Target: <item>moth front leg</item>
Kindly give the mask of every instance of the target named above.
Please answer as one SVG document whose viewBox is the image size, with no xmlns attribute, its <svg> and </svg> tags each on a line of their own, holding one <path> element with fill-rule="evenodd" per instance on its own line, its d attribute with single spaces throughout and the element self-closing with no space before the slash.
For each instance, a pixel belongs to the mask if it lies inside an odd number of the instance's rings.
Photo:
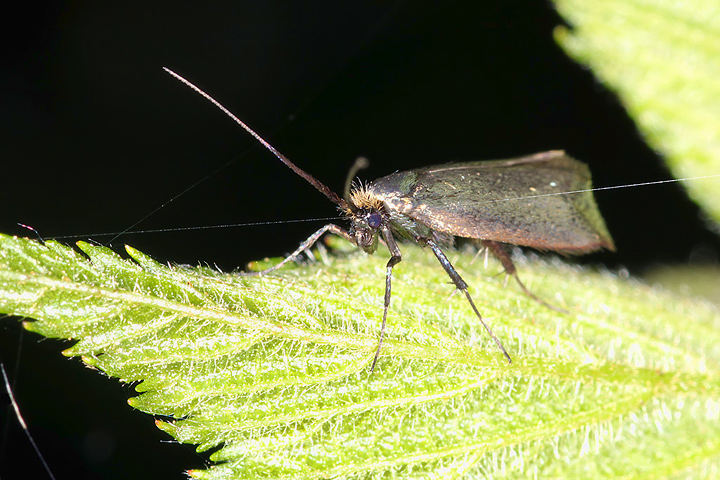
<svg viewBox="0 0 720 480">
<path fill-rule="evenodd" d="M 391 291 L 392 271 L 395 265 L 402 261 L 402 255 L 392 233 L 389 228 L 385 227 L 382 230 L 382 235 L 391 254 L 391 257 L 386 266 L 386 284 L 384 298 L 384 306 L 382 323 L 380 337 L 377 348 L 370 371 L 372 374 L 378 360 L 385 333 L 387 316 L 391 300 Z"/>
<path fill-rule="evenodd" d="M 276 270 L 280 268 L 289 262 L 294 260 L 304 252 L 309 249 L 327 232 L 333 233 L 344 238 L 356 246 L 356 240 L 345 229 L 333 224 L 327 224 L 314 233 L 303 242 L 300 245 L 294 252 L 277 264 L 267 269 L 257 272 L 242 272 L 237 275 L 244 276 L 261 276 Z"/>
</svg>

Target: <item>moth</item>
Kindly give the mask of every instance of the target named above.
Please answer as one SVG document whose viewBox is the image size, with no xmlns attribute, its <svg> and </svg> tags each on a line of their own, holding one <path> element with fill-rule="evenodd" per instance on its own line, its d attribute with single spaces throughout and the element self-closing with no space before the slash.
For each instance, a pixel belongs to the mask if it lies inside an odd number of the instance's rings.
<svg viewBox="0 0 720 480">
<path fill-rule="evenodd" d="M 260 272 L 248 272 L 243 275 L 263 275 L 280 268 L 309 249 L 327 232 L 337 234 L 371 255 L 383 240 L 391 255 L 386 266 L 384 301 L 381 331 L 371 370 L 375 368 L 381 350 L 391 298 L 392 270 L 403 259 L 397 239 L 414 242 L 431 250 L 457 289 L 462 292 L 479 320 L 509 363 L 511 358 L 502 343 L 482 317 L 468 290 L 468 286 L 443 251 L 457 236 L 479 240 L 502 264 L 507 274 L 513 276 L 526 294 L 549 307 L 554 308 L 532 294 L 521 282 L 505 244 L 523 246 L 570 255 L 584 254 L 603 249 L 615 250 L 615 246 L 593 197 L 590 171 L 586 165 L 559 150 L 503 160 L 450 163 L 393 173 L 366 184 L 356 184 L 341 197 L 324 184 L 297 166 L 213 98 L 181 76 L 166 68 L 167 72 L 213 103 L 268 149 L 283 163 L 332 201 L 350 224 L 348 230 L 330 223 L 317 230 L 290 255 L 272 267 Z"/>
</svg>

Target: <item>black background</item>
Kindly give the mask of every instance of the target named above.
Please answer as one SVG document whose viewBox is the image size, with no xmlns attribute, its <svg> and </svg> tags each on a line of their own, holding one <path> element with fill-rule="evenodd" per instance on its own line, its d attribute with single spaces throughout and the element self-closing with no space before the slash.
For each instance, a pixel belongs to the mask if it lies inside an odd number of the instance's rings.
<svg viewBox="0 0 720 480">
<path fill-rule="evenodd" d="M 286 168 L 216 109 L 161 70 L 164 65 L 172 68 L 212 94 L 300 166 L 339 192 L 351 162 L 360 154 L 369 158 L 372 166 L 360 176 L 369 180 L 395 171 L 446 161 L 502 158 L 561 148 L 590 165 L 597 187 L 670 178 L 657 156 L 647 147 L 615 97 L 556 46 L 551 33 L 562 21 L 549 4 L 538 2 L 331 1 L 285 2 L 263 0 L 223 2 L 69 2 L 7 15 L 0 64 L 0 135 L 2 175 L 0 232 L 32 236 L 15 223 L 31 224 L 44 238 L 72 235 L 62 241 L 89 240 L 104 243 L 112 238 L 98 234 L 124 230 L 164 203 L 164 207 L 132 229 L 151 229 L 334 216 L 333 204 Z M 23 345 L 15 392 L 34 435 L 58 478 L 182 478 L 182 469 L 203 467 L 204 461 L 191 447 L 167 444 L 149 416 L 134 412 L 124 401 L 134 390 L 82 368 L 78 360 L 64 361 L 58 352 L 68 345 L 27 334 L 18 344 L 19 324 L 6 319 L 0 325 L 0 356 L 14 370 L 18 346 Z M 601 192 L 595 195 L 619 250 L 578 260 L 639 272 L 654 264 L 713 258 L 718 253 L 718 239 L 704 228 L 697 210 L 676 185 Z M 214 264 L 229 271 L 250 260 L 289 252 L 324 222 L 150 234 L 127 234 L 111 241 L 117 252 L 125 242 L 165 262 Z M 0 478 L 45 478 L 27 443 L 11 421 L 0 463 Z"/>
</svg>

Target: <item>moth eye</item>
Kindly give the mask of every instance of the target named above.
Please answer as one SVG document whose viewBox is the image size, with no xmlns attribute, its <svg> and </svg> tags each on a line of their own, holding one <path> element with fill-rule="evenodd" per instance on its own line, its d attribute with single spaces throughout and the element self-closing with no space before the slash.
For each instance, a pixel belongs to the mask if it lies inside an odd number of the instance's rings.
<svg viewBox="0 0 720 480">
<path fill-rule="evenodd" d="M 369 215 L 368 214 L 367 220 L 368 226 L 372 228 L 378 228 L 381 226 L 382 222 L 382 217 L 378 212 L 374 212 Z"/>
</svg>

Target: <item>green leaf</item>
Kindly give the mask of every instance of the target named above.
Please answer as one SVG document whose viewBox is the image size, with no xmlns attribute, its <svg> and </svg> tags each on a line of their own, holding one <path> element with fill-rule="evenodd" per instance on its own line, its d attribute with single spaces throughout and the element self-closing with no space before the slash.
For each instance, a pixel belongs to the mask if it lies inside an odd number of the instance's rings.
<svg viewBox="0 0 720 480">
<path fill-rule="evenodd" d="M 558 10 L 572 26 L 572 30 L 563 27 L 556 30 L 557 42 L 577 61 L 591 67 L 594 73 L 603 83 L 616 92 L 644 135 L 648 144 L 662 154 L 671 170 L 677 178 L 720 174 L 720 3 L 716 0 L 700 0 L 681 2 L 672 0 L 554 0 Z M 716 223 L 720 225 L 720 179 L 710 178 L 683 183 L 691 196 Z"/>
<path fill-rule="evenodd" d="M 691 295 L 704 298 L 720 306 L 720 267 L 712 264 L 706 265 L 686 265 L 656 266 L 652 267 L 643 274 L 643 279 L 648 282 L 660 284 L 664 288 L 685 296 Z"/>
<path fill-rule="evenodd" d="M 450 257 L 469 284 L 483 314 L 514 358 L 508 366 L 459 294 L 448 299 L 453 288 L 430 252 L 404 245 L 404 261 L 396 267 L 388 334 L 376 372 L 369 373 L 380 325 L 386 256 L 353 254 L 259 278 L 220 273 L 209 268 L 167 267 L 128 246 L 129 260 L 105 248 L 79 243 L 82 254 L 61 244 L 0 236 L 0 312 L 33 318 L 24 325 L 45 336 L 77 340 L 65 353 L 124 382 L 140 382 L 129 404 L 144 412 L 171 417 L 156 424 L 181 442 L 197 444 L 200 451 L 221 446 L 211 457 L 218 464 L 190 472 L 194 478 L 384 478 L 537 477 L 541 478 L 660 477 L 711 477 L 720 465 L 720 314 L 714 305 L 665 293 L 608 272 L 587 271 L 555 261 L 519 260 L 522 279 L 535 294 L 569 311 L 566 315 L 549 310 L 493 276 L 501 267 L 473 265 L 471 252 L 450 252 Z"/>
</svg>

